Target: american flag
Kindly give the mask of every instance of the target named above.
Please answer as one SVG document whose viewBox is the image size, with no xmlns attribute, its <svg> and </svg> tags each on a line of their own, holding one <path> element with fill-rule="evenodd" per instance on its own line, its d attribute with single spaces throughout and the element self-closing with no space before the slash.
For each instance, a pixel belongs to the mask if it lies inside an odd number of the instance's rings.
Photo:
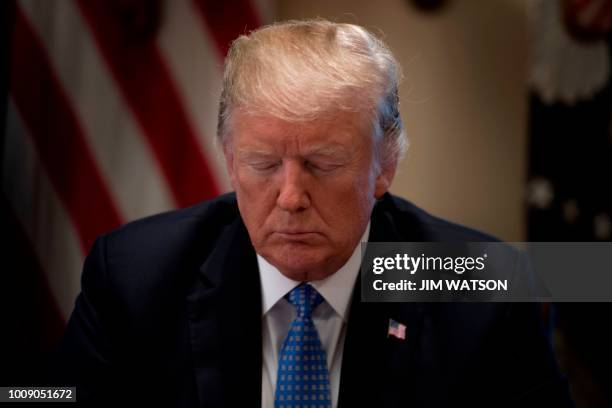
<svg viewBox="0 0 612 408">
<path fill-rule="evenodd" d="M 393 336 L 399 339 L 404 340 L 406 335 L 406 327 L 405 325 L 398 322 L 393 319 L 389 319 L 388 333 L 386 337 Z"/>
<path fill-rule="evenodd" d="M 12 317 L 15 326 L 38 325 L 25 331 L 22 340 L 40 348 L 50 347 L 58 340 L 79 292 L 82 263 L 96 236 L 134 219 L 171 209 L 191 205 L 230 189 L 222 161 L 214 147 L 223 58 L 232 40 L 270 19 L 265 1 L 235 0 L 216 1 L 212 0 L 17 0 L 6 7 L 10 12 L 8 80 L 9 91 L 1 153 L 3 235 L 12 238 L 9 256 L 19 267 L 5 271 L 5 290 L 13 292 L 11 300 L 15 313 L 29 304 L 28 316 Z"/>
</svg>

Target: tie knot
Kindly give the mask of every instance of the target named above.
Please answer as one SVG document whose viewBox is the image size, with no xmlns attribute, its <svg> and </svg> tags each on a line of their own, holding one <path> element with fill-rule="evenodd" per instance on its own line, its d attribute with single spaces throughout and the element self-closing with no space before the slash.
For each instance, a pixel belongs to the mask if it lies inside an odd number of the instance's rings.
<svg viewBox="0 0 612 408">
<path fill-rule="evenodd" d="M 296 307 L 298 317 L 306 318 L 310 318 L 313 311 L 323 300 L 322 296 L 310 284 L 302 283 L 287 294 L 285 297 L 292 305 Z"/>
</svg>

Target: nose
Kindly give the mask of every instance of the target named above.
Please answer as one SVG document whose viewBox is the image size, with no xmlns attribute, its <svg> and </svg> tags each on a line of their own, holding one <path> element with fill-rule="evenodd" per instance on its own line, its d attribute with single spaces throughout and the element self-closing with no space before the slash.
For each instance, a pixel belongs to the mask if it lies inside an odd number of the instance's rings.
<svg viewBox="0 0 612 408">
<path fill-rule="evenodd" d="M 280 178 L 281 176 L 279 191 L 277 202 L 278 207 L 286 211 L 293 212 L 297 212 L 302 211 L 310 207 L 311 199 L 306 184 L 307 174 L 302 164 L 296 161 L 288 160 L 284 163 Z"/>
</svg>

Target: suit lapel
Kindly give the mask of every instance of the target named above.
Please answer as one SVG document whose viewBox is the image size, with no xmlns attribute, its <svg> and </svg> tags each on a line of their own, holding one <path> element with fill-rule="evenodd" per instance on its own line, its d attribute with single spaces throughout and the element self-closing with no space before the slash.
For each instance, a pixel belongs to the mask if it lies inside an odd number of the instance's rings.
<svg viewBox="0 0 612 408">
<path fill-rule="evenodd" d="M 249 401 L 249 405 L 260 406 L 261 392 L 261 370 L 262 362 L 261 317 L 262 311 L 260 282 L 255 252 L 251 244 L 242 220 L 238 219 L 222 232 L 212 252 L 201 266 L 199 275 L 187 300 L 195 372 L 200 404 L 204 406 L 231 406 L 243 401 Z"/>
<path fill-rule="evenodd" d="M 367 303 L 361 301 L 361 280 L 359 276 L 354 287 L 343 354 L 338 407 L 367 406 L 394 406 L 408 404 L 415 399 L 415 390 L 410 389 L 416 370 L 416 353 L 421 335 L 423 315 L 423 305 L 414 303 Z M 385 242 L 406 241 L 396 230 L 396 226 L 386 207 L 390 198 L 386 196 L 373 211 L 369 242 Z M 399 339 L 388 335 L 389 319 L 395 320 L 406 326 L 406 339 Z"/>
</svg>

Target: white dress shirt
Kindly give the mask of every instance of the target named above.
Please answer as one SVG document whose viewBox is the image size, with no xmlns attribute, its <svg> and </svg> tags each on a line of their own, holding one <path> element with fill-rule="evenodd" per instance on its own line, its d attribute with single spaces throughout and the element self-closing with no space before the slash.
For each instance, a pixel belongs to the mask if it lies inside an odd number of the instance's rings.
<svg viewBox="0 0 612 408">
<path fill-rule="evenodd" d="M 313 311 L 312 317 L 326 355 L 330 379 L 332 406 L 337 407 L 342 358 L 350 303 L 355 282 L 359 273 L 361 258 L 360 244 L 358 244 L 349 259 L 338 271 L 324 279 L 309 282 L 325 300 Z M 283 297 L 301 283 L 288 278 L 257 253 L 262 293 L 262 307 L 263 311 L 262 326 L 262 355 L 263 359 L 262 370 L 262 408 L 274 407 L 274 400 L 279 354 L 292 322 L 296 315 L 296 308 Z M 369 222 L 360 242 L 366 242 L 369 235 L 370 224 Z"/>
</svg>

